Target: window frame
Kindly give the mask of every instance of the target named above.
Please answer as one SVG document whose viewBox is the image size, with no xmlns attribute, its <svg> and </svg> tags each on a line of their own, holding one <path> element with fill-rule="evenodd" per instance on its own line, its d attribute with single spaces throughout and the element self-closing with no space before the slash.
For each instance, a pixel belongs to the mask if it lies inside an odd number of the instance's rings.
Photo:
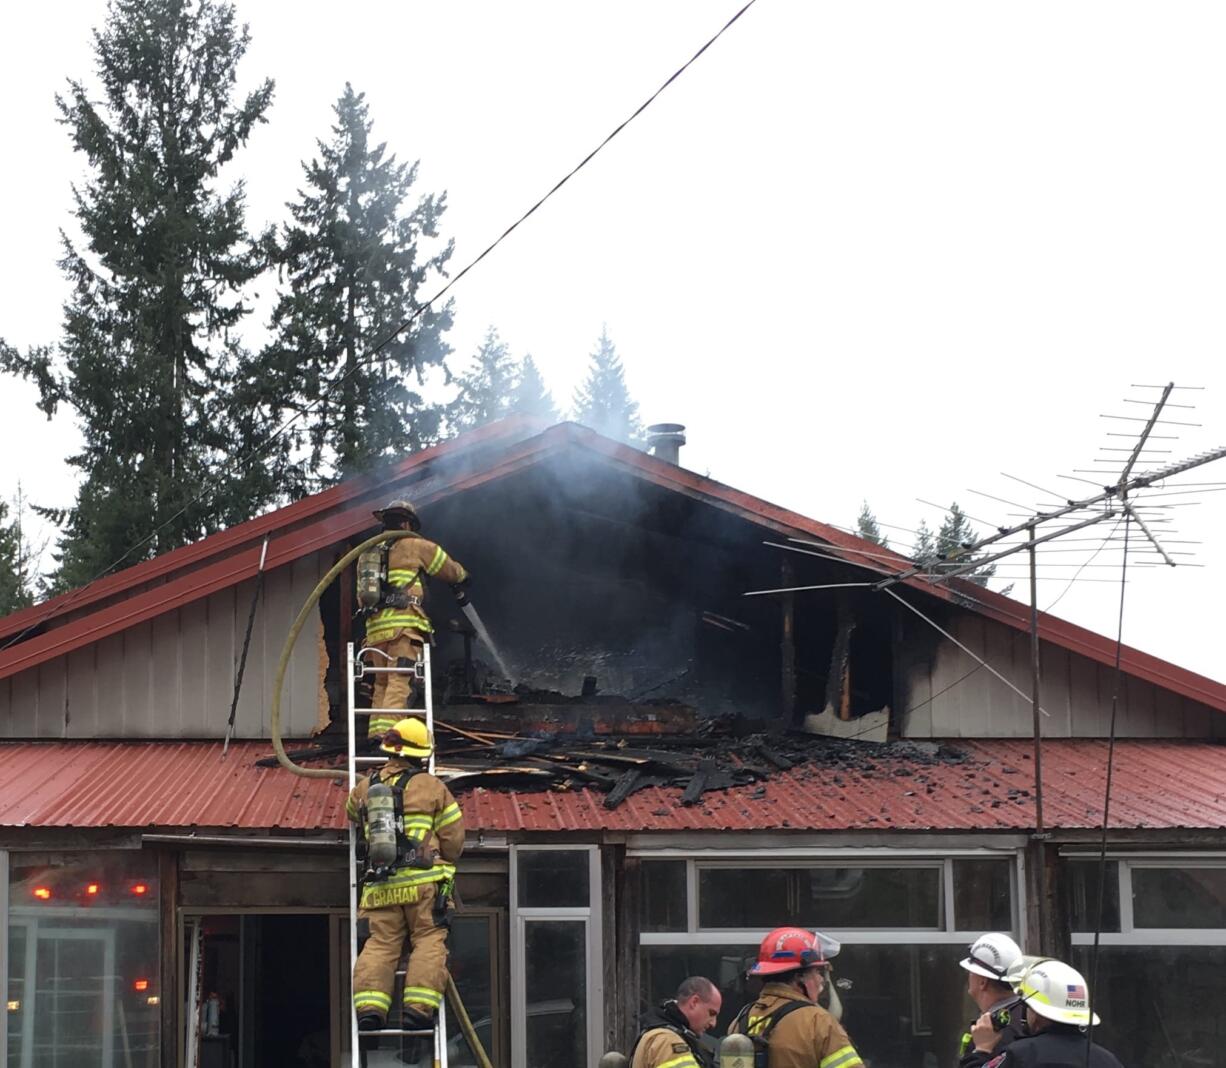
<svg viewBox="0 0 1226 1068">
<path fill-rule="evenodd" d="M 587 1056 L 588 1068 L 595 1068 L 603 1052 L 605 1018 L 604 1005 L 603 929 L 601 865 L 599 845 L 581 843 L 522 843 L 510 847 L 508 876 L 511 923 L 510 951 L 511 1068 L 526 1068 L 527 1016 L 527 994 L 525 981 L 527 924 L 534 922 L 564 921 L 583 922 L 585 926 L 585 972 L 586 984 Z M 584 852 L 588 854 L 589 898 L 588 906 L 519 907 L 519 856 L 519 852 Z"/>
<path fill-rule="evenodd" d="M 1165 869 L 1184 870 L 1192 868 L 1226 869 L 1226 853 L 1127 853 L 1107 850 L 1106 859 L 1117 864 L 1120 930 L 1116 932 L 1100 932 L 1098 939 L 1101 946 L 1226 946 L 1226 927 L 1157 928 L 1136 926 L 1134 917 L 1132 871 L 1139 869 Z M 1062 852 L 1063 859 L 1069 863 L 1099 863 L 1099 853 L 1078 852 Z M 1072 946 L 1093 946 L 1095 938 L 1094 931 L 1073 931 L 1070 938 Z"/>
<path fill-rule="evenodd" d="M 686 929 L 673 931 L 639 932 L 639 947 L 687 944 L 706 945 L 757 945 L 770 929 L 700 928 L 699 923 L 698 875 L 699 869 L 726 867 L 771 869 L 804 867 L 855 868 L 877 867 L 938 869 L 941 873 L 940 897 L 942 922 L 940 928 L 822 928 L 845 944 L 972 944 L 983 931 L 960 931 L 954 925 L 953 860 L 970 859 L 998 860 L 1009 865 L 1011 932 L 1024 941 L 1026 912 L 1020 899 L 1024 884 L 1023 851 L 1013 846 L 997 849 L 981 847 L 932 851 L 883 847 L 835 849 L 793 848 L 771 851 L 768 857 L 762 849 L 687 850 L 645 847 L 628 849 L 627 855 L 643 862 L 680 860 L 686 863 Z"/>
</svg>

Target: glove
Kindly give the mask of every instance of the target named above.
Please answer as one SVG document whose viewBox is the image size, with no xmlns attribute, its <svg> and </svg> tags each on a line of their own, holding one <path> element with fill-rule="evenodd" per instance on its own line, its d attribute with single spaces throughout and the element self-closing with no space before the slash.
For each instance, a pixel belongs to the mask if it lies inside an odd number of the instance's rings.
<svg viewBox="0 0 1226 1068">
<path fill-rule="evenodd" d="M 470 579 L 466 577 L 461 581 L 456 583 L 451 586 L 452 591 L 456 599 L 458 605 L 462 608 L 466 606 L 470 603 L 467 591 Z"/>
</svg>

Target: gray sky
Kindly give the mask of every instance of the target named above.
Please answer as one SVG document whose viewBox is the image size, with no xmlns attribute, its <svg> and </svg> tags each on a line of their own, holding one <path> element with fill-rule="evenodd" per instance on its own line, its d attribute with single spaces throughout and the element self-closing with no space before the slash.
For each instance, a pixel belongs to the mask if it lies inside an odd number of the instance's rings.
<svg viewBox="0 0 1226 1068">
<path fill-rule="evenodd" d="M 849 525 L 866 497 L 881 520 L 908 528 L 941 515 L 915 500 L 952 501 L 994 524 L 1016 509 L 967 493 L 969 487 L 1032 506 L 1041 496 L 1000 476 L 1002 470 L 1067 493 L 1093 490 L 1054 476 L 1089 467 L 1117 425 L 1099 413 L 1141 414 L 1129 384 L 1174 381 L 1210 388 L 1178 398 L 1198 405 L 1171 458 L 1226 442 L 1223 287 L 1226 270 L 1226 144 L 1221 135 L 1226 86 L 1226 8 L 1217 3 L 808 3 L 762 0 L 569 186 L 455 289 L 457 367 L 492 323 L 518 354 L 533 353 L 560 403 L 567 401 L 606 322 L 646 421 L 677 420 L 690 427 L 685 466 L 825 521 Z M 238 1 L 254 40 L 242 70 L 247 86 L 268 75 L 278 81 L 274 108 L 232 170 L 247 181 L 252 227 L 280 220 L 346 79 L 368 94 L 376 134 L 403 158 L 421 159 L 420 189 L 449 193 L 444 228 L 462 265 L 584 155 L 738 8 L 738 2 L 354 3 Z M 81 172 L 52 100 L 67 78 L 92 74 L 89 31 L 106 9 L 98 0 L 50 0 L 9 10 L 0 51 L 0 142 L 8 148 L 0 182 L 7 223 L 0 251 L 0 335 L 18 346 L 56 340 L 66 286 L 56 268 L 58 227 L 70 227 L 70 184 Z M 1223 681 L 1221 605 L 1226 595 L 1226 493 L 1170 513 L 1202 568 L 1141 570 L 1127 591 L 1126 641 Z M 74 481 L 63 461 L 76 442 L 72 419 L 43 420 L 30 387 L 6 379 L 0 392 L 0 493 L 11 496 L 19 479 L 36 503 L 70 504 Z M 1119 588 L 1083 580 L 1061 600 L 1057 615 L 1113 634 Z M 1045 564 L 1041 606 L 1059 596 L 1081 555 L 1053 552 Z M 1082 578 L 1117 579 L 1118 552 L 1103 552 Z M 1226 480 L 1226 460 L 1185 481 Z M 911 535 L 888 531 L 904 549 Z"/>
</svg>

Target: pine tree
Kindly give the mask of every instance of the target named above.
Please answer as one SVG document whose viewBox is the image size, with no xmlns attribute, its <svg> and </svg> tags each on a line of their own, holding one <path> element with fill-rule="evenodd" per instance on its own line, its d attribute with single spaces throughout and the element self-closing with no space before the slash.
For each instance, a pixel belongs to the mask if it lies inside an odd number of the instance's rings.
<svg viewBox="0 0 1226 1068">
<path fill-rule="evenodd" d="M 490 326 L 468 369 L 459 379 L 459 394 L 451 406 L 451 423 L 459 431 L 475 428 L 502 418 L 510 412 L 515 393 L 516 368 L 507 344 L 500 340 L 496 328 Z"/>
<path fill-rule="evenodd" d="M 510 412 L 536 418 L 555 424 L 560 417 L 552 396 L 531 355 L 526 355 L 520 364 L 518 381 L 512 398 Z"/>
<path fill-rule="evenodd" d="M 20 484 L 11 511 L 8 502 L 0 501 L 0 617 L 31 605 L 36 600 L 37 566 L 38 551 L 32 547 L 25 530 L 25 516 L 26 504 Z"/>
<path fill-rule="evenodd" d="M 934 537 L 925 520 L 921 519 L 917 525 L 916 536 L 911 555 L 914 560 L 920 563 L 924 563 L 930 560 L 936 552 Z"/>
<path fill-rule="evenodd" d="M 335 120 L 329 141 L 318 141 L 318 158 L 304 164 L 305 185 L 289 208 L 292 219 L 271 242 L 275 259 L 286 281 L 273 313 L 274 341 L 242 369 L 236 401 L 240 409 L 262 413 L 249 429 L 258 439 L 262 428 L 301 414 L 303 429 L 296 440 L 287 439 L 270 464 L 285 495 L 295 497 L 352 474 L 367 471 L 383 460 L 421 448 L 439 438 L 444 406 L 428 402 L 419 391 L 428 370 L 441 364 L 450 350 L 442 337 L 452 323 L 452 304 L 428 308 L 406 329 L 375 353 L 373 349 L 416 311 L 424 290 L 443 274 L 453 246 L 449 242 L 426 254 L 421 245 L 438 237 L 438 223 L 445 210 L 445 195 L 426 194 L 405 209 L 417 177 L 417 164 L 401 163 L 370 137 L 372 124 L 365 98 L 348 84 L 334 107 Z"/>
<path fill-rule="evenodd" d="M 888 547 L 888 541 L 882 534 L 874 514 L 865 499 L 856 522 L 856 532 L 862 538 L 884 547 Z"/>
<path fill-rule="evenodd" d="M 575 420 L 608 437 L 630 444 L 637 444 L 642 440 L 643 431 L 638 412 L 639 406 L 630 397 L 625 381 L 623 365 L 607 332 L 607 328 L 603 328 L 596 349 L 591 355 L 587 378 L 575 392 L 573 400 Z"/>
<path fill-rule="evenodd" d="M 946 558 L 950 563 L 941 565 L 940 570 L 950 570 L 973 561 L 976 557 L 965 554 L 965 546 L 978 541 L 978 534 L 955 501 L 951 506 L 936 535 L 934 552 L 939 556 Z M 995 574 L 995 565 L 988 565 L 960 575 L 983 586 Z"/>
<path fill-rule="evenodd" d="M 240 291 L 264 266 L 245 229 L 243 184 L 222 191 L 218 177 L 271 105 L 271 80 L 236 102 L 236 69 L 248 46 L 248 30 L 236 23 L 233 5 L 216 0 L 111 0 L 104 25 L 94 36 L 100 90 L 75 80 L 57 104 L 76 148 L 90 163 L 89 178 L 75 193 L 75 215 L 86 240 L 83 251 L 64 236 L 61 267 L 72 285 L 58 354 L 47 348 L 3 360 L 4 367 L 34 380 L 41 390 L 40 407 L 50 415 L 63 402 L 75 412 L 84 437 L 83 449 L 68 461 L 83 474 L 75 504 L 57 515 L 67 523 L 60 547 L 57 589 L 81 584 L 122 558 L 125 564 L 188 542 L 245 513 L 245 495 L 228 482 L 216 499 L 192 503 L 205 483 L 230 463 L 231 443 L 217 412 L 215 386 L 238 351 L 231 333 L 247 312 Z"/>
</svg>

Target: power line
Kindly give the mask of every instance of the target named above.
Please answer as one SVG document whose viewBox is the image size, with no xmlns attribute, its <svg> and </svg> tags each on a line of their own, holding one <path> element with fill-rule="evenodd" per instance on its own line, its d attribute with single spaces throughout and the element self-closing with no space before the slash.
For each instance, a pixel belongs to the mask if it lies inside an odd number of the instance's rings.
<svg viewBox="0 0 1226 1068">
<path fill-rule="evenodd" d="M 221 485 L 225 475 L 241 469 L 268 449 L 296 423 L 329 398 L 334 390 L 367 365 L 388 345 L 409 327 L 550 199 L 647 108 L 753 6 L 756 0 L 749 0 L 683 64 L 676 70 L 638 107 L 534 203 L 444 285 L 383 338 L 347 371 L 325 387 L 314 401 L 282 423 L 267 440 L 234 463 L 226 466 L 207 482 L 204 488 L 150 533 L 126 549 L 124 553 L 76 590 L 63 602 L 30 624 L 0 647 L 1 653 L 23 639 L 52 616 L 66 610 L 92 584 L 117 568 L 134 553 L 146 545 L 195 505 L 211 496 Z"/>
</svg>

